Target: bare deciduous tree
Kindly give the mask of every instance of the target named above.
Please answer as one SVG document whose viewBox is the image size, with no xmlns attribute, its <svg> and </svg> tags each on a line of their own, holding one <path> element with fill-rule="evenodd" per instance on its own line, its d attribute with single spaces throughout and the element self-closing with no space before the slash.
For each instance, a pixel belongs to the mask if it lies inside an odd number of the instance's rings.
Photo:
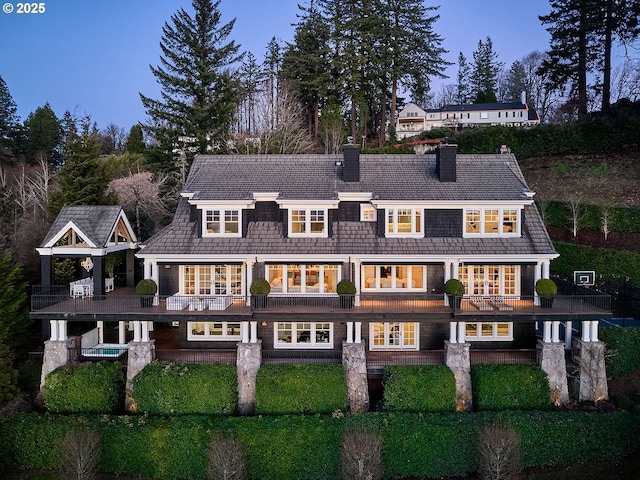
<svg viewBox="0 0 640 480">
<path fill-rule="evenodd" d="M 97 478 L 99 461 L 102 454 L 99 435 L 95 432 L 80 428 L 71 431 L 61 439 L 57 447 L 57 453 L 64 473 L 66 478 L 77 480 L 93 480 Z"/>
<path fill-rule="evenodd" d="M 582 200 L 579 195 L 575 195 L 566 202 L 569 208 L 570 212 L 570 219 L 572 227 L 572 232 L 574 237 L 577 237 L 578 230 L 580 229 L 582 225 L 583 215 Z"/>
<path fill-rule="evenodd" d="M 233 438 L 227 437 L 212 438 L 208 451 L 208 462 L 206 476 L 207 480 L 243 480 L 248 477 L 244 452 L 241 444 Z"/>
<path fill-rule="evenodd" d="M 136 234 L 140 239 L 141 229 L 141 214 L 144 213 L 153 221 L 157 224 L 167 214 L 167 210 L 160 197 L 160 187 L 165 179 L 154 180 L 151 172 L 139 172 L 126 177 L 112 180 L 109 184 L 107 189 L 107 193 L 116 195 L 120 204 L 123 208 L 133 210 L 135 214 L 136 228 Z"/>
<path fill-rule="evenodd" d="M 610 223 L 612 214 L 610 206 L 601 206 L 601 228 L 606 242 L 608 239 L 608 235 L 611 231 L 611 227 Z"/>
<path fill-rule="evenodd" d="M 499 425 L 490 425 L 483 428 L 480 434 L 478 447 L 479 459 L 479 477 L 484 480 L 507 480 L 516 478 L 521 469 L 520 456 L 520 436 L 511 428 Z"/>
<path fill-rule="evenodd" d="M 380 435 L 370 432 L 353 431 L 345 433 L 343 438 L 342 459 L 342 478 L 345 480 L 378 480 L 382 478 L 382 439 Z"/>
</svg>

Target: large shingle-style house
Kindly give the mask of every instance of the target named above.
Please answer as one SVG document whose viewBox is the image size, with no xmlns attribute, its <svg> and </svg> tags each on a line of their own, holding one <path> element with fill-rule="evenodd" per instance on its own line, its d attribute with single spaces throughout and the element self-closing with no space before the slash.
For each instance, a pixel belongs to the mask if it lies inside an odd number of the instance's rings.
<svg viewBox="0 0 640 480">
<path fill-rule="evenodd" d="M 118 295 L 117 290 L 97 298 L 35 298 L 31 316 L 52 321 L 96 320 L 128 322 L 135 338 L 129 343 L 129 369 L 135 373 L 143 365 L 132 365 L 132 347 L 136 358 L 154 359 L 152 325 L 173 325 L 180 350 L 233 352 L 238 362 L 340 360 L 360 373 L 359 380 L 366 390 L 367 368 L 370 373 L 384 363 L 447 363 L 455 371 L 459 389 L 469 388 L 469 359 L 479 352 L 512 352 L 514 359 L 524 351 L 536 354 L 545 369 L 564 368 L 564 343 L 571 344 L 573 325 L 581 323 L 581 341 L 597 342 L 597 319 L 609 314 L 608 297 L 557 297 L 551 309 L 543 307 L 533 287 L 538 279 L 548 277 L 550 262 L 557 256 L 514 155 L 457 155 L 455 145 L 442 145 L 434 155 L 360 155 L 358 146 L 346 145 L 344 155 L 196 156 L 171 224 L 142 244 L 136 255 L 144 264 L 144 277 L 153 279 L 158 287 L 154 305 L 144 308 L 134 295 Z M 442 293 L 447 279 L 458 278 L 464 284 L 464 295 L 456 301 Z M 337 285 L 346 278 L 356 285 L 353 300 L 341 302 Z M 251 294 L 251 284 L 258 279 L 267 280 L 270 291 L 265 301 Z M 566 371 L 555 372 L 560 393 L 566 399 Z M 544 367 L 552 354 L 554 367 Z"/>
<path fill-rule="evenodd" d="M 434 128 L 471 128 L 481 126 L 491 126 L 500 125 L 512 127 L 518 127 L 535 125 L 540 123 L 540 118 L 536 110 L 529 107 L 523 94 L 521 102 L 447 105 L 440 108 L 424 110 L 412 103 L 408 104 L 404 109 L 400 111 L 396 120 L 396 136 L 400 140 L 418 135 L 424 131 L 428 131 Z"/>
</svg>

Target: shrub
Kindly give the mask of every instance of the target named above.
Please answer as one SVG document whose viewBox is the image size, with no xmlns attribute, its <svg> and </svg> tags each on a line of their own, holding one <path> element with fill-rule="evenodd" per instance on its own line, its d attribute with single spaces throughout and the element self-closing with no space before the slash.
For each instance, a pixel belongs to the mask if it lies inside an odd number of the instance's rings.
<svg viewBox="0 0 640 480">
<path fill-rule="evenodd" d="M 613 352 L 613 355 L 609 355 L 605 357 L 607 375 L 612 378 L 619 378 L 640 368 L 640 328 L 636 327 L 605 327 L 600 330 L 600 338 L 605 344 L 607 348 Z"/>
<path fill-rule="evenodd" d="M 150 279 L 144 279 L 140 280 L 136 286 L 136 293 L 139 295 L 155 295 L 157 291 L 157 285 L 154 280 Z"/>
<path fill-rule="evenodd" d="M 237 402 L 237 376 L 235 366 L 218 364 L 187 364 L 176 362 L 152 362 L 143 369 L 133 380 L 132 394 L 137 411 L 160 415 L 185 414 L 219 414 L 230 415 L 235 413 Z"/>
<path fill-rule="evenodd" d="M 455 411 L 456 388 L 454 375 L 446 365 L 435 365 L 433 366 L 389 366 L 384 368 L 383 373 L 384 390 L 383 409 L 391 411 L 436 412 Z"/>
<path fill-rule="evenodd" d="M 464 295 L 465 287 L 463 283 L 457 279 L 453 278 L 446 281 L 444 285 L 444 293 L 451 295 L 460 296 Z"/>
<path fill-rule="evenodd" d="M 260 278 L 256 279 L 251 283 L 250 290 L 251 295 L 269 295 L 271 287 L 269 283 L 266 279 Z"/>
<path fill-rule="evenodd" d="M 356 295 L 356 288 L 354 284 L 351 280 L 347 279 L 343 279 L 336 285 L 336 292 L 340 295 Z"/>
<path fill-rule="evenodd" d="M 179 478 L 205 478 L 207 466 L 207 449 L 213 437 L 234 436 L 245 451 L 249 477 L 267 480 L 332 480 L 340 477 L 340 450 L 344 431 L 368 431 L 382 435 L 382 458 L 385 478 L 435 478 L 468 475 L 478 469 L 476 450 L 479 433 L 484 426 L 494 424 L 508 426 L 520 435 L 522 467 L 562 465 L 605 458 L 618 458 L 636 451 L 640 425 L 640 417 L 626 412 L 601 413 L 521 411 L 502 412 L 418 414 L 402 413 L 373 413 L 335 418 L 329 416 L 231 417 L 196 416 L 162 417 L 135 416 L 19 414 L 0 421 L 0 463 L 12 467 L 39 468 L 59 468 L 59 462 L 54 453 L 57 442 L 73 428 L 81 427 L 100 432 L 103 453 L 100 470 L 128 476 L 172 480 Z"/>
<path fill-rule="evenodd" d="M 542 278 L 536 281 L 535 288 L 537 294 L 543 296 L 553 296 L 557 294 L 557 286 L 553 280 L 546 278 Z"/>
<path fill-rule="evenodd" d="M 348 404 L 346 379 L 343 367 L 339 365 L 305 364 L 307 365 L 262 365 L 258 372 L 256 382 L 256 414 L 296 414 L 329 413 L 339 410 L 346 411 Z"/>
<path fill-rule="evenodd" d="M 124 402 L 124 374 L 120 363 L 102 361 L 97 363 L 86 363 L 61 367 L 47 375 L 43 391 L 45 405 L 48 411 L 55 413 L 113 413 L 121 410 Z"/>
<path fill-rule="evenodd" d="M 471 374 L 473 393 L 473 403 L 478 410 L 532 409 L 545 409 L 551 406 L 549 383 L 546 375 L 540 368 L 526 365 L 474 365 L 471 370 Z"/>
</svg>

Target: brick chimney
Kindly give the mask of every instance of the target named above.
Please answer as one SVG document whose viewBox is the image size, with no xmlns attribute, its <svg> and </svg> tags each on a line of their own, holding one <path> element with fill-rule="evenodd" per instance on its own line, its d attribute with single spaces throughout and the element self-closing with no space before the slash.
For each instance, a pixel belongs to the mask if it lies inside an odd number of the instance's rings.
<svg viewBox="0 0 640 480">
<path fill-rule="evenodd" d="M 441 182 L 456 182 L 457 178 L 456 169 L 456 159 L 457 145 L 453 144 L 447 144 L 445 145 L 441 145 L 436 148 L 436 173 Z"/>
<path fill-rule="evenodd" d="M 360 182 L 360 169 L 359 165 L 360 149 L 360 145 L 348 144 L 344 146 L 344 156 L 343 177 L 343 181 L 348 182 Z"/>
</svg>

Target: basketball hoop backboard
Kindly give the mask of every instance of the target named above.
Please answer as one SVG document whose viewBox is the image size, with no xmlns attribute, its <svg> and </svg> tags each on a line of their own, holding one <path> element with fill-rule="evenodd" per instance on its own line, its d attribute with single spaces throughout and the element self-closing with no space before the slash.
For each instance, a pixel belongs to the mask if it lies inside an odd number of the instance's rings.
<svg viewBox="0 0 640 480">
<path fill-rule="evenodd" d="M 594 286 L 595 282 L 595 271 L 574 271 L 574 284 L 581 286 Z"/>
</svg>

